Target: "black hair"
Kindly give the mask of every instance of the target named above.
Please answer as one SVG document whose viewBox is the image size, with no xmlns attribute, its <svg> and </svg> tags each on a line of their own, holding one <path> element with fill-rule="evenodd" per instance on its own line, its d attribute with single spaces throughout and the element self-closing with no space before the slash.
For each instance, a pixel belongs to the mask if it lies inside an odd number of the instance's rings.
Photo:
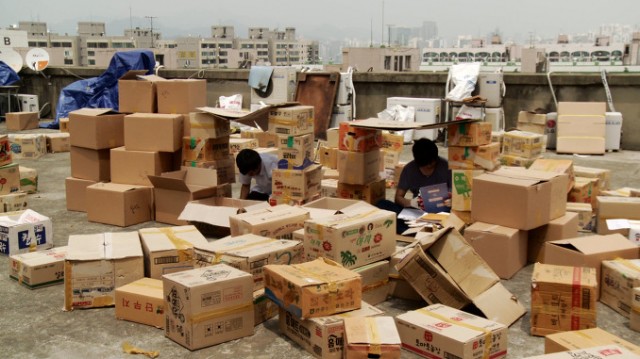
<svg viewBox="0 0 640 359">
<path fill-rule="evenodd" d="M 414 142 L 412 149 L 414 160 L 419 167 L 431 164 L 438 160 L 438 148 L 434 142 L 426 138 L 420 138 Z"/>
<path fill-rule="evenodd" d="M 259 169 L 262 163 L 261 157 L 255 150 L 251 149 L 243 149 L 236 155 L 236 164 L 241 174 L 245 175 L 249 172 L 253 170 Z"/>
</svg>

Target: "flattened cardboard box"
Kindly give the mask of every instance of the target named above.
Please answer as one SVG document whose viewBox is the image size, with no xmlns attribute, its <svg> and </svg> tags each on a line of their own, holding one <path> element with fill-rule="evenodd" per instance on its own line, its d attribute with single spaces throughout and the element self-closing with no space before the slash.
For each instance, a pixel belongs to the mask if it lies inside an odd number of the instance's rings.
<svg viewBox="0 0 640 359">
<path fill-rule="evenodd" d="M 130 185 L 111 183 L 97 183 L 86 187 L 86 207 L 87 219 L 92 222 L 108 224 L 124 227 L 153 220 L 153 207 L 152 188 L 144 186 Z"/>
<path fill-rule="evenodd" d="M 640 359 L 640 355 L 637 355 L 615 344 L 611 344 L 609 345 L 601 346 L 554 353 L 524 358 L 525 359 L 573 359 L 578 358 L 601 359 Z"/>
<path fill-rule="evenodd" d="M 545 243 L 551 241 L 578 237 L 578 214 L 574 212 L 567 212 L 564 216 L 554 219 L 547 224 L 533 229 L 527 232 L 528 243 L 527 248 L 527 259 L 529 263 L 542 262 L 544 259 L 544 255 Z"/>
<path fill-rule="evenodd" d="M 361 308 L 346 312 L 329 316 L 313 318 L 302 320 L 280 307 L 279 314 L 279 330 L 292 340 L 301 346 L 315 357 L 322 359 L 342 359 L 344 348 L 344 318 L 361 318 L 377 316 L 384 313 L 374 306 L 365 302 L 361 302 Z"/>
<path fill-rule="evenodd" d="M 254 291 L 264 289 L 264 266 L 268 264 L 275 264 L 288 265 L 301 263 L 302 251 L 302 243 L 292 240 L 275 239 L 251 234 L 247 234 L 239 236 L 223 238 L 195 248 L 196 264 L 200 266 L 208 266 L 220 263 L 224 263 L 253 275 Z"/>
<path fill-rule="evenodd" d="M 188 202 L 178 218 L 179 220 L 187 222 L 195 226 L 203 235 L 217 238 L 221 238 L 230 235 L 230 229 L 229 216 L 241 213 L 267 208 L 270 207 L 268 203 L 264 201 L 243 200 L 223 197 L 213 197 L 189 202 Z"/>
<path fill-rule="evenodd" d="M 569 331 L 551 334 L 545 336 L 545 353 L 553 353 L 588 348 L 605 345 L 615 344 L 640 356 L 640 347 L 622 339 L 606 331 L 596 327 L 597 328 L 586 329 L 575 331 Z"/>
<path fill-rule="evenodd" d="M 68 250 L 65 262 L 64 285 L 65 289 L 64 310 L 68 311 L 78 308 L 106 307 L 115 305 L 115 289 L 119 287 L 144 277 L 143 253 L 137 232 L 127 232 L 111 233 L 106 233 L 83 235 L 70 235 L 68 243 Z"/>
<path fill-rule="evenodd" d="M 373 305 L 376 305 L 386 300 L 389 294 L 391 287 L 389 280 L 390 264 L 388 260 L 382 260 L 360 267 L 353 269 L 353 271 L 361 275 L 362 279 L 362 296 L 364 301 Z"/>
<path fill-rule="evenodd" d="M 143 228 L 138 231 L 140 236 L 142 246 L 145 257 L 145 276 L 155 279 L 161 279 L 162 275 L 185 270 L 194 269 L 196 264 L 194 247 L 202 247 L 209 243 L 205 237 L 197 230 L 195 226 L 188 225 L 186 226 L 181 226 L 157 228 Z"/>
<path fill-rule="evenodd" d="M 149 278 L 142 278 L 127 284 L 116 288 L 115 295 L 115 316 L 116 318 L 153 326 L 160 329 L 164 329 L 165 315 L 165 304 L 163 294 L 163 284 L 162 280 Z"/>
<path fill-rule="evenodd" d="M 396 323 L 402 342 L 403 348 L 418 355 L 428 358 L 503 358 L 507 357 L 508 329 L 506 325 L 479 317 L 442 304 L 435 304 L 416 310 L 407 312 L 396 317 Z"/>
<path fill-rule="evenodd" d="M 153 113 L 157 112 L 157 95 L 156 82 L 165 80 L 159 76 L 151 75 L 145 76 L 146 70 L 130 70 L 118 79 L 118 98 L 119 110 L 124 113 Z"/>
<path fill-rule="evenodd" d="M 31 289 L 64 282 L 64 263 L 67 251 L 67 246 L 51 248 L 47 250 L 14 255 L 10 256 L 10 268 L 9 277 Z"/>
<path fill-rule="evenodd" d="M 5 114 L 6 126 L 6 131 L 19 131 L 39 128 L 39 112 L 9 112 Z"/>
<path fill-rule="evenodd" d="M 17 211 L 26 210 L 28 206 L 27 203 L 27 193 L 21 191 L 19 192 L 15 192 L 8 194 L 0 195 L 0 213 L 11 212 Z"/>
<path fill-rule="evenodd" d="M 163 289 L 165 301 L 165 336 L 191 350 L 198 349 L 247 336 L 253 335 L 254 330 L 253 287 L 251 275 L 223 264 L 163 275 Z"/>
<path fill-rule="evenodd" d="M 640 259 L 624 259 L 618 258 L 613 260 L 608 260 L 602 261 L 602 276 L 600 284 L 600 301 L 619 313 L 628 318 L 630 318 L 634 288 L 640 287 Z"/>
<path fill-rule="evenodd" d="M 230 227 L 232 236 L 237 236 L 250 233 L 262 236 L 275 238 L 281 236 L 289 234 L 294 231 L 303 227 L 304 221 L 309 218 L 309 212 L 303 208 L 295 207 L 284 204 L 271 207 L 235 215 L 229 216 Z"/>
<path fill-rule="evenodd" d="M 377 317 L 353 318 L 345 318 L 344 323 L 345 331 L 344 358 L 349 359 L 355 359 L 376 357 L 393 358 L 401 358 L 401 340 L 393 318 L 388 316 L 375 316 Z"/>
<path fill-rule="evenodd" d="M 361 279 L 360 275 L 343 267 L 337 263 L 325 258 L 319 258 L 313 261 L 291 265 L 268 265 L 264 267 L 265 281 L 265 292 L 267 296 L 281 307 L 302 319 L 331 315 L 361 308 Z"/>
<path fill-rule="evenodd" d="M 174 152 L 181 148 L 182 144 L 183 130 L 183 116 L 178 114 L 135 113 L 124 117 L 124 145 L 127 150 L 134 151 L 153 151 Z"/>
<path fill-rule="evenodd" d="M 97 150 L 119 147 L 124 145 L 124 119 L 125 115 L 108 108 L 101 109 L 83 108 L 69 113 L 69 124 L 70 142 L 71 146 L 80 147 Z"/>
<path fill-rule="evenodd" d="M 0 217 L 0 254 L 9 255 L 19 254 L 48 249 L 53 248 L 53 231 L 51 219 L 30 209 L 22 211 L 3 213 Z"/>
<path fill-rule="evenodd" d="M 464 237 L 467 241 L 474 249 L 491 267 L 501 279 L 509 279 L 527 264 L 527 231 L 520 230 L 482 222 L 475 222 L 464 230 Z"/>
</svg>

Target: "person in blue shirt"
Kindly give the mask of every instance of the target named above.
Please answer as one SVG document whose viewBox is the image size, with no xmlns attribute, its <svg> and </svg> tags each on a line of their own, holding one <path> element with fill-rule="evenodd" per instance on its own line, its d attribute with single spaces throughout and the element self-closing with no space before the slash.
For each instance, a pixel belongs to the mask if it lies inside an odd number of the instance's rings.
<svg viewBox="0 0 640 359">
<path fill-rule="evenodd" d="M 272 170 L 277 167 L 278 158 L 272 154 L 259 153 L 252 149 L 243 149 L 236 155 L 236 164 L 240 172 L 239 181 L 241 185 L 240 195 L 240 199 L 260 200 L 264 201 L 268 200 L 272 192 Z M 255 182 L 255 186 L 251 187 L 252 178 Z"/>
</svg>

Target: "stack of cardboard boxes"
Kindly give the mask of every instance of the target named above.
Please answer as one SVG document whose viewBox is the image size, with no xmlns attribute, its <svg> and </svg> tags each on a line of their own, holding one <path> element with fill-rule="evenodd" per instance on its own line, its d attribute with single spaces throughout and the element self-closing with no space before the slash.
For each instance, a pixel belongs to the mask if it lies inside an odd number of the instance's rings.
<svg viewBox="0 0 640 359">
<path fill-rule="evenodd" d="M 385 178 L 387 187 L 396 187 L 400 174 L 406 162 L 400 162 L 400 156 L 403 150 L 403 136 L 399 134 L 391 133 L 387 131 L 382 131 L 381 156 L 381 168 L 380 172 L 383 173 L 383 177 Z"/>
<path fill-rule="evenodd" d="M 13 162 L 13 154 L 10 147 L 9 139 L 7 135 L 0 135 L 0 182 L 3 184 L 0 187 L 0 212 L 7 212 L 26 209 L 27 205 L 26 197 L 26 193 L 20 191 L 21 187 L 19 167 L 18 164 Z"/>
<path fill-rule="evenodd" d="M 545 136 L 541 134 L 537 133 L 518 130 L 512 130 L 514 131 L 505 132 L 503 136 L 501 153 L 500 156 L 500 162 L 505 165 L 510 166 L 529 167 L 536 159 L 540 158 L 545 149 Z"/>
</svg>

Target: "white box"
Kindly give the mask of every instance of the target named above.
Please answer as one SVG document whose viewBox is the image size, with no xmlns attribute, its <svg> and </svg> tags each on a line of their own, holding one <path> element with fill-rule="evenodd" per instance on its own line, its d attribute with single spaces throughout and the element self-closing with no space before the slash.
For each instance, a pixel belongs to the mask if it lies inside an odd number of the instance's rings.
<svg viewBox="0 0 640 359">
<path fill-rule="evenodd" d="M 24 211 L 12 212 L 8 212 L 0 216 L 0 254 L 10 255 L 31 252 L 35 250 L 41 250 L 53 248 L 53 235 L 51 219 L 32 210 L 28 209 Z"/>
<path fill-rule="evenodd" d="M 605 150 L 620 150 L 621 135 L 623 118 L 621 112 L 605 112 Z"/>
<path fill-rule="evenodd" d="M 429 124 L 433 124 L 439 122 L 441 109 L 441 99 L 429 98 L 392 97 L 388 97 L 387 100 L 387 108 L 397 105 L 407 106 L 411 106 L 415 108 L 415 122 Z M 437 129 L 429 129 L 425 130 L 415 130 L 413 137 L 415 140 L 423 137 L 431 140 L 435 140 L 438 132 Z"/>
</svg>

